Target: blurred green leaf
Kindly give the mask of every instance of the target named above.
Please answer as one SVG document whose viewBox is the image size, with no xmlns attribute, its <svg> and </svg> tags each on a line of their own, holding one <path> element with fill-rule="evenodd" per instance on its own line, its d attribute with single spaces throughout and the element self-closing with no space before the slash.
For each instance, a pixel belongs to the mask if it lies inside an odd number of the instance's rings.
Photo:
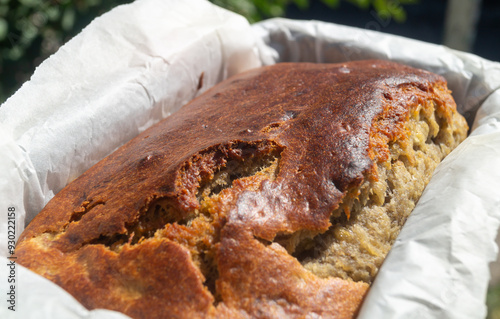
<svg viewBox="0 0 500 319">
<path fill-rule="evenodd" d="M 100 0 L 88 0 L 87 3 L 89 7 L 94 7 L 100 5 L 102 1 Z"/>
<path fill-rule="evenodd" d="M 370 0 L 348 0 L 348 2 L 350 2 L 355 5 L 363 9 L 368 9 L 370 5 Z"/>
<path fill-rule="evenodd" d="M 6 20 L 2 18 L 0 18 L 0 41 L 4 40 L 6 38 L 8 30 L 8 25 Z"/>
<path fill-rule="evenodd" d="M 22 31 L 23 42 L 28 43 L 38 35 L 38 28 L 34 25 L 28 20 L 28 22 Z"/>
<path fill-rule="evenodd" d="M 54 6 L 50 7 L 47 7 L 42 13 L 46 15 L 47 19 L 51 21 L 57 21 L 61 16 L 61 10 L 59 6 Z"/>
<path fill-rule="evenodd" d="M 273 17 L 279 17 L 284 16 L 285 12 L 284 8 L 281 6 L 277 4 L 271 4 L 267 9 L 267 10 L 266 14 Z"/>
<path fill-rule="evenodd" d="M 328 6 L 328 7 L 333 8 L 337 8 L 340 4 L 340 0 L 322 0 L 322 2 Z"/>
<path fill-rule="evenodd" d="M 309 1 L 307 0 L 294 0 L 293 2 L 299 9 L 304 10 L 308 8 L 309 6 Z"/>
<path fill-rule="evenodd" d="M 69 31 L 74 26 L 75 18 L 75 10 L 71 7 L 67 7 L 64 11 L 61 22 L 62 29 L 65 31 Z"/>
<path fill-rule="evenodd" d="M 19 0 L 19 1 L 23 6 L 28 7 L 34 7 L 39 6 L 44 2 L 41 0 Z"/>
<path fill-rule="evenodd" d="M 387 0 L 374 0 L 373 5 L 375 9 L 381 18 L 386 19 L 393 18 L 396 22 L 403 23 L 406 19 L 406 13 L 402 6 L 401 6 L 399 1 Z"/>
<path fill-rule="evenodd" d="M 0 17 L 6 17 L 9 11 L 9 7 L 7 5 L 1 4 L 0 7 Z"/>
<path fill-rule="evenodd" d="M 500 285 L 496 285 L 496 286 L 491 287 L 488 289 L 487 298 L 488 314 L 487 318 L 490 319 L 500 319 Z"/>
<path fill-rule="evenodd" d="M 15 46 L 11 48 L 12 49 L 8 51 L 8 55 L 7 58 L 12 59 L 10 60 L 16 61 L 20 59 L 23 54 L 23 50 L 24 51 L 20 46 Z"/>
</svg>

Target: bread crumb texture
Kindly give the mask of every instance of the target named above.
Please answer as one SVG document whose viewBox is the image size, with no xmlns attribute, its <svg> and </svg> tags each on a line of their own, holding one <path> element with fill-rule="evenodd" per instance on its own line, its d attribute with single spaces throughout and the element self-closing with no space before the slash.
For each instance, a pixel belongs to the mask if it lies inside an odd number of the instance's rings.
<svg viewBox="0 0 500 319">
<path fill-rule="evenodd" d="M 300 242 L 301 246 L 297 249 L 292 249 L 292 254 L 298 258 L 306 269 L 321 277 L 338 277 L 371 283 L 410 213 L 414 208 L 419 198 L 430 179 L 434 170 L 441 160 L 465 138 L 465 133 L 462 128 L 464 124 L 457 112 L 452 115 L 454 119 L 448 124 L 445 114 L 436 108 L 434 100 L 427 100 L 413 108 L 409 114 L 409 118 L 404 127 L 406 134 L 389 143 L 389 157 L 379 157 L 374 175 L 368 177 L 361 186 L 349 190 L 340 206 L 332 215 L 332 226 L 328 231 L 313 238 Z"/>
<path fill-rule="evenodd" d="M 60 192 L 33 221 L 21 236 L 16 251 L 19 263 L 62 286 L 86 307 L 117 310 L 135 318 L 354 318 L 370 284 L 439 162 L 467 136 L 467 124 L 456 108 L 443 78 L 427 72 L 384 61 L 362 61 L 340 64 L 280 64 L 250 71 L 223 82 L 185 106 L 177 113 L 149 129 L 100 162 Z"/>
</svg>

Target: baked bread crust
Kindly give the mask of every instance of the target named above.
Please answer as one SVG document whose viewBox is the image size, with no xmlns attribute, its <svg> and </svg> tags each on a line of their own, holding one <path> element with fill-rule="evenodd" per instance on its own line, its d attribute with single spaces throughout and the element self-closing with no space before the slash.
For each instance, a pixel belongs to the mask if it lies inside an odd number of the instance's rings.
<svg viewBox="0 0 500 319">
<path fill-rule="evenodd" d="M 280 239 L 294 236 L 310 238 L 327 231 L 332 225 L 332 213 L 342 207 L 343 201 L 365 182 L 378 180 L 378 165 L 391 157 L 390 145 L 395 141 L 408 139 L 411 134 L 405 125 L 413 109 L 432 100 L 444 126 L 457 120 L 456 108 L 442 77 L 395 63 L 380 61 L 360 61 L 340 64 L 285 63 L 249 71 L 227 80 L 208 91 L 165 120 L 145 131 L 94 166 L 57 194 L 23 232 L 16 249 L 18 262 L 62 286 L 88 308 L 104 308 L 116 310 L 135 318 L 260 317 L 299 317 L 313 314 L 338 318 L 351 318 L 355 315 L 368 288 L 368 283 L 329 277 L 321 278 L 303 267 L 291 250 L 281 244 Z M 466 136 L 466 123 L 459 117 L 461 129 L 456 133 L 458 142 Z M 346 209 L 342 212 L 348 220 L 350 212 Z"/>
</svg>

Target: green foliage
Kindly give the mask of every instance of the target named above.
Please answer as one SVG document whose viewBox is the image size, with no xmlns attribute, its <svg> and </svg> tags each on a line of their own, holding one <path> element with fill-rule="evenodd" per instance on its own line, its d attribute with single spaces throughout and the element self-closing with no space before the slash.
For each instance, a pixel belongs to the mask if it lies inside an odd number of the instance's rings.
<svg viewBox="0 0 500 319">
<path fill-rule="evenodd" d="M 487 318 L 490 319 L 500 319 L 500 283 L 499 285 L 492 287 L 488 290 L 487 298 L 488 314 Z"/>
<path fill-rule="evenodd" d="M 209 0 L 213 3 L 245 16 L 251 22 L 256 22 L 267 18 L 284 16 L 286 7 L 291 4 L 295 4 L 300 9 L 307 9 L 312 1 L 306 0 Z M 394 19 L 394 21 L 401 23 L 406 20 L 406 13 L 402 5 L 416 4 L 420 0 L 343 0 L 368 11 L 372 6 L 380 17 L 384 19 Z M 322 3 L 333 9 L 338 8 L 341 4 L 341 0 L 321 0 Z"/>
<path fill-rule="evenodd" d="M 0 0 L 0 104 L 28 79 L 38 64 L 54 52 L 65 42 L 75 35 L 95 17 L 120 4 L 131 2 L 132 0 L 27 0 Z M 308 9 L 311 0 L 210 0 L 215 4 L 243 15 L 252 23 L 267 18 L 284 16 L 287 6 L 293 4 L 302 9 Z M 366 9 L 373 7 L 382 16 L 386 18 L 392 18 L 396 21 L 405 21 L 405 12 L 401 5 L 417 2 L 419 0 L 344 0 Z M 320 0 L 325 4 L 333 9 L 337 8 L 342 0 Z"/>
<path fill-rule="evenodd" d="M 29 78 L 38 64 L 54 52 L 65 42 L 77 33 L 95 17 L 120 4 L 133 1 L 109 0 L 105 1 L 97 0 L 78 0 L 74 1 L 66 0 L 0 0 L 0 72 L 1 76 L 0 95 L 0 104 Z"/>
</svg>

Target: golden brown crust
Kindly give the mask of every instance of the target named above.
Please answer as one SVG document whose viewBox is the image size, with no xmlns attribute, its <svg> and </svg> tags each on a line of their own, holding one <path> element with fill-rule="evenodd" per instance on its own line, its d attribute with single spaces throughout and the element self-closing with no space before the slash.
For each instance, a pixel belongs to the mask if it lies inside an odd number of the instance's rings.
<svg viewBox="0 0 500 319">
<path fill-rule="evenodd" d="M 322 233 L 329 229 L 331 212 L 338 208 L 348 190 L 360 185 L 367 177 L 376 179 L 376 161 L 389 156 L 388 143 L 406 134 L 404 123 L 408 118 L 410 107 L 425 99 L 434 99 L 448 121 L 455 110 L 448 93 L 435 91 L 445 86 L 445 79 L 430 73 L 389 62 L 364 61 L 342 64 L 281 64 L 250 71 L 223 82 L 191 102 L 175 114 L 144 132 L 93 167 L 59 193 L 33 221 L 21 236 L 16 252 L 20 263 L 59 284 L 89 308 L 101 307 L 121 311 L 136 318 L 175 317 L 270 317 L 298 317 L 314 313 L 327 317 L 350 318 L 355 314 L 369 285 L 335 278 L 322 279 L 309 272 L 279 244 L 271 242 L 277 237 L 298 232 Z M 232 177 L 230 187 L 214 190 L 205 186 L 226 168 L 273 161 L 278 162 L 275 173 L 241 171 L 244 178 Z M 200 196 L 200 188 L 208 190 Z"/>
<path fill-rule="evenodd" d="M 275 243 L 266 246 L 253 238 L 251 229 L 232 224 L 226 224 L 222 231 L 218 259 L 225 261 L 220 263 L 219 271 L 220 275 L 217 287 L 223 301 L 228 307 L 236 309 L 243 309 L 252 316 L 268 318 L 298 317 L 307 314 L 314 314 L 326 317 L 343 318 L 352 318 L 363 298 L 367 288 L 365 283 L 354 283 L 336 278 L 320 279 L 304 269 L 296 259 L 288 254 L 283 247 Z"/>
</svg>

